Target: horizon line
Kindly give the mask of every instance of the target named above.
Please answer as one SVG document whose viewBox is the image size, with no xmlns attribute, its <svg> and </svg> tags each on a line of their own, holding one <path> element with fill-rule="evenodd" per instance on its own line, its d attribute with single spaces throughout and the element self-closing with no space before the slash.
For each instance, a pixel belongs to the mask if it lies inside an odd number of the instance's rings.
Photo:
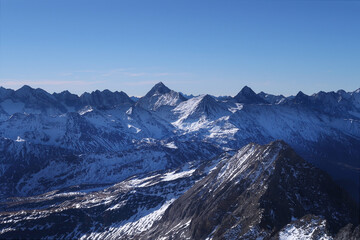
<svg viewBox="0 0 360 240">
<path fill-rule="evenodd" d="M 52 92 L 52 93 L 40 87 L 33 87 L 29 85 L 31 84 L 25 84 L 23 85 L 17 89 L 5 87 L 1 85 L 0 84 L 0 88 L 6 89 L 9 90 L 17 91 L 25 87 L 28 87 L 34 90 L 39 89 L 40 89 L 52 95 L 55 94 L 59 94 L 64 92 L 68 92 L 71 94 L 76 95 L 79 97 L 86 93 L 90 94 L 95 92 L 98 91 L 102 92 L 107 91 L 109 91 L 113 93 L 118 92 L 122 92 L 129 96 L 130 97 L 135 97 L 140 98 L 145 96 L 146 94 L 142 96 L 128 95 L 125 91 L 121 90 L 111 90 L 107 88 L 102 90 L 97 89 L 90 92 L 86 91 L 85 91 L 80 94 L 74 93 L 69 90 L 64 90 L 60 92 Z M 330 91 L 323 91 L 321 90 L 317 92 L 315 92 L 311 94 L 306 94 L 301 90 L 298 91 L 297 94 L 293 95 L 289 95 L 287 96 L 283 94 L 274 94 L 262 91 L 261 91 L 257 93 L 255 92 L 257 94 L 263 93 L 272 95 L 277 96 L 281 96 L 288 97 L 295 96 L 300 93 L 302 93 L 308 96 L 311 96 L 318 93 L 322 92 L 329 93 L 333 92 L 336 93 L 340 91 L 343 91 L 347 93 L 353 93 L 359 91 L 360 91 L 360 87 L 352 91 L 347 91 L 343 89 L 341 89 Z M 196 94 L 197 95 L 190 93 L 190 94 L 182 92 L 183 91 L 176 91 L 186 96 L 191 96 L 195 97 L 207 94 L 208 93 Z M 147 92 L 147 93 L 154 87 L 159 84 L 162 84 L 167 87 L 162 81 L 159 81 L 150 88 Z M 208 94 L 217 97 L 232 97 L 236 96 L 235 94 L 234 96 L 228 95 L 218 95 Z M 242 89 L 246 87 L 250 88 L 252 91 L 252 88 L 247 85 L 245 85 L 239 90 L 238 94 Z M 174 91 L 176 90 L 174 90 L 169 88 L 170 90 Z"/>
</svg>

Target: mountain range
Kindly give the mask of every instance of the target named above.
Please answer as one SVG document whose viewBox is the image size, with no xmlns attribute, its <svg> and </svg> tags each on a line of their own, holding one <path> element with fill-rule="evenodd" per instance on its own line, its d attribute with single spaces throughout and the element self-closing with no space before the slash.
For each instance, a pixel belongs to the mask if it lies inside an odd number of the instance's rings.
<svg viewBox="0 0 360 240">
<path fill-rule="evenodd" d="M 307 239 L 358 239 L 360 235 L 359 219 L 360 161 L 360 89 L 352 92 L 320 92 L 309 96 L 301 92 L 294 96 L 273 95 L 262 92 L 257 94 L 246 85 L 235 97 L 215 97 L 207 94 L 196 96 L 183 94 L 170 89 L 160 82 L 140 99 L 131 98 L 125 92 L 96 91 L 78 96 L 67 91 L 51 94 L 43 90 L 24 86 L 17 91 L 0 87 L 0 215 L 0 238 L 162 239 L 286 239 L 303 237 Z"/>
</svg>

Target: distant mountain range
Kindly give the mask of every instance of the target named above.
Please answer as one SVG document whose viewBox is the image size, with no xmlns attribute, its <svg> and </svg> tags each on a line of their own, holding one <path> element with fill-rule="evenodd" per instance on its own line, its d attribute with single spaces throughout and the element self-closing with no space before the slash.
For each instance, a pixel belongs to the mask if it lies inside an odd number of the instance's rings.
<svg viewBox="0 0 360 240">
<path fill-rule="evenodd" d="M 16 91 L 0 87 L 0 194 L 0 238 L 102 238 L 114 239 L 281 239 L 307 237 L 311 239 L 357 239 L 360 235 L 359 219 L 360 163 L 360 89 L 352 92 L 320 92 L 309 96 L 301 92 L 291 97 L 277 96 L 261 92 L 257 94 L 246 85 L 235 97 L 216 97 L 209 95 L 190 96 L 171 90 L 160 81 L 142 98 L 130 98 L 125 92 L 96 91 L 78 96 L 67 91 L 51 94 L 43 90 L 24 86 Z"/>
</svg>

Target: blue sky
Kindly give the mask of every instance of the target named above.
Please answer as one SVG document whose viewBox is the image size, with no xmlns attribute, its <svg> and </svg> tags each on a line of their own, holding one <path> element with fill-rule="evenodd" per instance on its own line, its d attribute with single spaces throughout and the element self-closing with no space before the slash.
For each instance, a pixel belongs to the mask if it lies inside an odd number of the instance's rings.
<svg viewBox="0 0 360 240">
<path fill-rule="evenodd" d="M 249 85 L 255 92 L 263 91 L 275 94 L 293 95 L 300 90 L 308 94 L 322 90 L 329 91 L 341 89 L 352 91 L 360 87 L 360 1 L 198 1 L 176 0 L 172 1 L 144 0 L 113 1 L 107 0 L 63 0 L 59 1 L 39 0 L 0 0 L 0 86 L 16 89 L 25 84 L 35 87 L 40 87 L 51 92 L 59 92 L 66 89 L 78 94 L 99 89 L 121 90 L 136 96 L 144 95 L 155 83 L 161 81 L 174 90 L 195 94 L 206 93 L 217 95 L 234 95 L 245 85 Z"/>
</svg>

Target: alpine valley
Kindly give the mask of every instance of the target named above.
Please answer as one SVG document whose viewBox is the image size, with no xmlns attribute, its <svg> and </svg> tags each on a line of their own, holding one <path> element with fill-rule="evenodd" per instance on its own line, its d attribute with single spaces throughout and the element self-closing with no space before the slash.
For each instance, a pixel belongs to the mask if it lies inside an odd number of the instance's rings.
<svg viewBox="0 0 360 240">
<path fill-rule="evenodd" d="M 217 97 L 209 95 L 189 96 L 170 89 L 160 82 L 141 98 L 130 98 L 125 92 L 96 91 L 78 96 L 67 91 L 51 94 L 43 90 L 24 86 L 17 90 L 0 88 L 0 239 L 7 239 L 324 239 L 360 239 L 359 211 L 360 173 L 360 89 L 352 92 L 320 92 L 309 96 L 301 92 L 294 96 L 287 97 L 255 92 L 246 86 L 234 97 L 227 96 Z"/>
</svg>

